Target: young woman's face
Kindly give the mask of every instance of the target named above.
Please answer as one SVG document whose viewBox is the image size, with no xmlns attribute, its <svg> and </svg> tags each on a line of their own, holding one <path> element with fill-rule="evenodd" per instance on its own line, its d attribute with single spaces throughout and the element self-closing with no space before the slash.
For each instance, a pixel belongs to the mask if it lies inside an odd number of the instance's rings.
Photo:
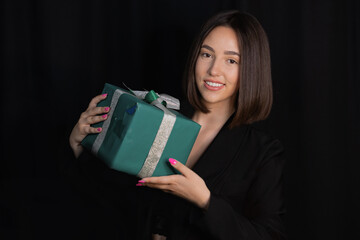
<svg viewBox="0 0 360 240">
<path fill-rule="evenodd" d="M 233 107 L 237 90 L 239 75 L 240 54 L 237 37 L 235 32 L 232 28 L 220 26 L 213 29 L 205 39 L 201 47 L 199 55 L 196 64 L 195 71 L 196 83 L 203 100 L 206 106 L 211 108 L 215 104 L 227 104 Z"/>
</svg>

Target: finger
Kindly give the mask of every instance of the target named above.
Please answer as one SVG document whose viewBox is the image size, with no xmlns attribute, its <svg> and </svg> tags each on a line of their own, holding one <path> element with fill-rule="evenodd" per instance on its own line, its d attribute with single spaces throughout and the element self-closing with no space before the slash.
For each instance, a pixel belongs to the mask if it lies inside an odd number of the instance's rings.
<svg viewBox="0 0 360 240">
<path fill-rule="evenodd" d="M 185 176 L 186 176 L 190 175 L 193 171 L 186 166 L 180 162 L 172 158 L 169 158 L 169 161 L 171 165 L 172 166 L 181 173 Z"/>
<path fill-rule="evenodd" d="M 90 101 L 88 108 L 91 108 L 96 107 L 97 104 L 101 101 L 105 99 L 106 99 L 107 95 L 106 93 L 104 94 L 102 94 L 95 97 Z"/>
<path fill-rule="evenodd" d="M 99 133 L 103 130 L 102 129 L 101 127 L 95 128 L 89 126 L 85 126 L 84 129 L 85 134 L 90 134 Z"/>
<path fill-rule="evenodd" d="M 170 190 L 171 186 L 170 184 L 145 184 L 147 185 L 142 185 L 144 186 L 156 189 L 162 190 L 168 192 L 172 192 L 171 188 Z"/>
<path fill-rule="evenodd" d="M 108 113 L 110 111 L 110 107 L 106 106 L 104 107 L 95 107 L 87 109 L 86 112 L 89 115 L 87 116 L 97 115 L 105 113 Z"/>
<path fill-rule="evenodd" d="M 108 107 L 96 107 L 94 108 L 88 109 L 84 112 L 82 113 L 80 117 L 79 122 L 85 124 L 91 124 L 102 121 L 102 120 L 107 118 L 108 116 L 108 114 L 107 114 L 110 110 L 110 108 Z M 101 116 L 97 116 L 95 115 L 99 115 L 102 114 Z"/>
<path fill-rule="evenodd" d="M 139 181 L 140 183 L 151 184 L 170 184 L 176 182 L 177 175 L 169 175 L 169 176 L 151 177 L 142 179 Z"/>
<path fill-rule="evenodd" d="M 105 120 L 108 118 L 108 114 L 104 114 L 100 116 L 91 116 L 86 118 L 84 122 L 85 122 L 85 124 L 89 125 L 104 121 Z"/>
</svg>

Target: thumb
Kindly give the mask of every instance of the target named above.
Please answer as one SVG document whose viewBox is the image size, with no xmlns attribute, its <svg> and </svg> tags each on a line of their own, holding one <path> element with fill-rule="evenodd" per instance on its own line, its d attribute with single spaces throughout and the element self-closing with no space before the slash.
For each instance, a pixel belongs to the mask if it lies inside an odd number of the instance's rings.
<svg viewBox="0 0 360 240">
<path fill-rule="evenodd" d="M 171 165 L 172 166 L 181 173 L 185 176 L 186 176 L 192 171 L 189 168 L 180 162 L 172 158 L 169 158 L 169 161 Z"/>
</svg>

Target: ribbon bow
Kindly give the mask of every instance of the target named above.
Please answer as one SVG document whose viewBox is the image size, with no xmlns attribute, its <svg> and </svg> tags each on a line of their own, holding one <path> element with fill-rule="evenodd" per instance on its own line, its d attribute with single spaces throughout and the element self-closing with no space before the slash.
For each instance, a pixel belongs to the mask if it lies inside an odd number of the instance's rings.
<svg viewBox="0 0 360 240">
<path fill-rule="evenodd" d="M 127 87 L 123 81 L 123 85 L 134 95 L 138 98 L 145 101 L 150 104 L 152 103 L 159 98 L 162 100 L 161 102 L 165 107 L 176 110 L 180 110 L 180 102 L 178 99 L 166 94 L 158 94 L 154 91 L 153 90 L 147 91 L 135 91 L 131 90 L 128 86 Z"/>
<path fill-rule="evenodd" d="M 176 110 L 180 110 L 180 102 L 178 99 L 166 94 L 158 94 L 154 91 L 153 90 L 149 91 L 133 91 L 129 89 L 136 97 L 145 101 L 150 104 L 159 98 L 161 101 L 161 102 L 165 107 Z"/>
</svg>

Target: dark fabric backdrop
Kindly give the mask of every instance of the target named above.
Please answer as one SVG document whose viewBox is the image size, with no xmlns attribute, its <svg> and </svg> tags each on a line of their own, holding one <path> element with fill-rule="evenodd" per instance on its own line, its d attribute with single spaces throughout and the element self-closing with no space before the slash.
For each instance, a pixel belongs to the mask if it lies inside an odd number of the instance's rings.
<svg viewBox="0 0 360 240">
<path fill-rule="evenodd" d="M 124 83 L 134 89 L 151 89 L 182 98 L 181 78 L 190 44 L 201 25 L 212 14 L 224 9 L 239 9 L 255 15 L 263 25 L 268 34 L 271 48 L 273 77 L 275 96 L 273 110 L 269 119 L 259 125 L 282 141 L 286 148 L 287 163 L 285 173 L 287 209 L 286 224 L 290 239 L 360 239 L 359 228 L 359 195 L 360 99 L 359 95 L 360 19 L 360 2 L 355 0 L 318 0 L 294 1 L 238 0 L 168 1 L 164 0 L 102 1 L 76 1 L 72 0 L 40 1 L 2 0 L 0 4 L 1 88 L 0 127 L 1 141 L 0 238 L 5 239 L 63 239 L 73 235 L 81 239 L 82 221 L 91 213 L 83 206 L 87 204 L 74 197 L 69 189 L 62 172 L 68 162 L 62 160 L 69 133 L 92 97 L 99 94 L 105 81 L 118 85 Z"/>
</svg>

